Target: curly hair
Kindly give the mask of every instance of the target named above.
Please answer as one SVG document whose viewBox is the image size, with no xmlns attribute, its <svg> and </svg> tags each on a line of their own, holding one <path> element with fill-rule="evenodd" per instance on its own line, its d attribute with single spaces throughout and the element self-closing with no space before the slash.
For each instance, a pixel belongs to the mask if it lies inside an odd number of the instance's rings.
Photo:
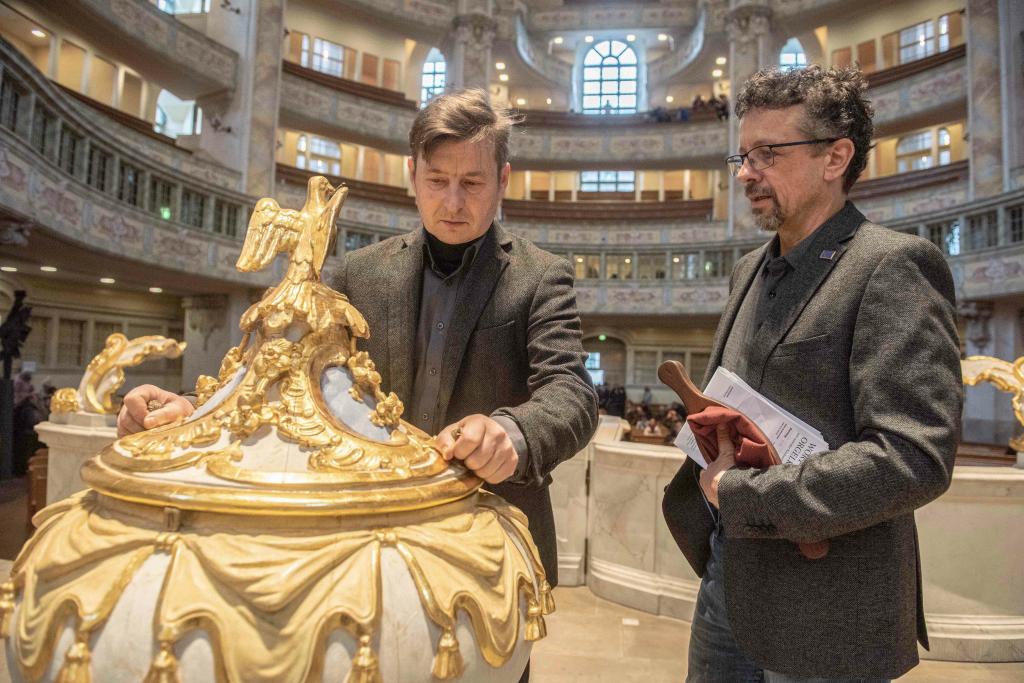
<svg viewBox="0 0 1024 683">
<path fill-rule="evenodd" d="M 810 138 L 848 138 L 853 142 L 855 150 L 844 176 L 843 190 L 848 193 L 866 166 L 869 152 L 872 146 L 874 109 L 866 97 L 867 82 L 862 73 L 854 67 L 826 69 L 815 65 L 783 72 L 774 67 L 759 70 L 744 84 L 737 97 L 735 108 L 736 117 L 741 118 L 752 109 L 780 109 L 803 104 L 806 114 L 800 128 Z"/>
</svg>

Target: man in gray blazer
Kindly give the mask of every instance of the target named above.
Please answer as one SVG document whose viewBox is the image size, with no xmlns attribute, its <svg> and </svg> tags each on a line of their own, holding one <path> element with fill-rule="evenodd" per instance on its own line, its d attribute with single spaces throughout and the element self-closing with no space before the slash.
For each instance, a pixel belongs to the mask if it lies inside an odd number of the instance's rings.
<svg viewBox="0 0 1024 683">
<path fill-rule="evenodd" d="M 732 274 L 729 297 L 716 334 L 705 383 L 719 365 L 734 371 L 759 392 L 820 430 L 832 448 L 795 465 L 737 469 L 727 440 L 719 458 L 704 471 L 688 460 L 666 491 L 663 512 L 690 565 L 703 577 L 692 624 L 688 681 L 883 681 L 900 676 L 918 663 L 917 642 L 927 647 L 914 510 L 940 495 L 949 487 L 958 439 L 962 392 L 952 278 L 941 252 L 928 241 L 871 224 L 845 197 L 865 165 L 872 138 L 872 108 L 864 98 L 866 83 L 856 70 L 809 68 L 782 73 L 769 69 L 753 75 L 737 97 L 736 113 L 740 118 L 739 153 L 727 160 L 746 193 L 758 227 L 776 234 L 767 244 L 740 259 Z M 794 542 L 813 542 L 830 540 L 827 556 L 812 560 L 802 556 Z"/>
<path fill-rule="evenodd" d="M 411 131 L 409 169 L 424 227 L 349 254 L 329 284 L 347 295 L 368 322 L 372 335 L 364 346 L 380 371 L 383 391 L 396 393 L 406 404 L 405 419 L 437 437 L 448 458 L 458 458 L 486 482 L 486 486 L 525 512 L 550 583 L 557 585 L 556 538 L 548 488 L 554 466 L 581 451 L 593 435 L 597 421 L 597 396 L 587 373 L 570 263 L 506 232 L 494 218 L 511 174 L 508 162 L 511 118 L 491 107 L 484 92 L 475 89 L 437 97 L 418 114 Z M 118 422 L 120 434 L 151 428 L 192 412 L 190 402 L 148 384 L 127 394 Z M 159 411 L 147 412 L 150 399 L 165 404 Z"/>
</svg>

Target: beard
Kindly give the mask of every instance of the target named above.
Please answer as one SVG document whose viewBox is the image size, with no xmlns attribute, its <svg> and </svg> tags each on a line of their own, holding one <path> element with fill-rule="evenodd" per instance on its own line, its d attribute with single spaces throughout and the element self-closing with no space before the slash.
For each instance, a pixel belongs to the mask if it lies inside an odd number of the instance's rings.
<svg viewBox="0 0 1024 683">
<path fill-rule="evenodd" d="M 761 230 L 775 233 L 785 221 L 786 217 L 773 190 L 769 187 L 752 187 L 748 186 L 745 190 L 745 195 L 750 199 L 764 197 L 770 200 L 771 206 L 767 208 L 758 208 L 750 207 L 755 225 Z"/>
</svg>

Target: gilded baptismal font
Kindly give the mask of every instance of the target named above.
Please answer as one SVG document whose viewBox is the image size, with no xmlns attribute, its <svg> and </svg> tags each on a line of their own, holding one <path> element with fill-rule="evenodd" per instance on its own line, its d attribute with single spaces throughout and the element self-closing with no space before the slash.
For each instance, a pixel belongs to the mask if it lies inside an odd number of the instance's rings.
<svg viewBox="0 0 1024 683">
<path fill-rule="evenodd" d="M 357 340 L 370 334 L 366 321 L 344 296 L 321 284 L 320 275 L 347 190 L 314 176 L 302 210 L 283 209 L 271 198 L 257 202 L 238 264 L 240 271 L 263 270 L 282 253 L 289 259 L 285 276 L 241 317 L 242 342 L 226 354 L 218 376 L 198 379 L 198 408 L 188 419 L 119 439 L 86 463 L 81 474 L 91 489 L 43 509 L 36 518 L 38 528 L 0 588 L 0 629 L 14 681 L 189 683 L 208 680 L 251 683 L 467 680 L 516 681 L 529 657 L 530 643 L 545 635 L 543 615 L 554 609 L 549 587 L 522 512 L 479 488 L 481 482 L 458 462 L 446 462 L 431 436 L 400 420 L 403 407 L 397 395 L 383 393 L 373 361 L 357 349 Z"/>
</svg>

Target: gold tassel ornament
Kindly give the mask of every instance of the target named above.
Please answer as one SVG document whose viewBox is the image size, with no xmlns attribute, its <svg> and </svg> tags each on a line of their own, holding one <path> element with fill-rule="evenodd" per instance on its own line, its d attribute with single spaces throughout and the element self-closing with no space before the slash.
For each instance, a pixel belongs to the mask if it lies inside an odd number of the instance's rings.
<svg viewBox="0 0 1024 683">
<path fill-rule="evenodd" d="M 549 583 L 546 579 L 543 579 L 541 586 L 541 597 L 542 615 L 548 615 L 554 612 L 556 608 L 554 599 L 552 593 L 552 589 Z"/>
<path fill-rule="evenodd" d="M 536 641 L 546 637 L 546 626 L 543 617 L 541 605 L 536 600 L 531 597 L 528 604 L 525 638 L 526 641 Z"/>
<path fill-rule="evenodd" d="M 91 670 L 90 666 L 91 654 L 88 647 L 88 633 L 77 633 L 76 641 L 67 652 L 65 660 L 54 683 L 92 683 Z"/>
<path fill-rule="evenodd" d="M 371 637 L 363 634 L 360 638 L 360 645 L 347 677 L 345 683 L 383 683 L 379 668 L 379 664 L 371 645 Z"/>
<path fill-rule="evenodd" d="M 169 641 L 160 641 L 160 651 L 154 659 L 148 672 L 143 680 L 143 683 L 182 683 L 178 671 L 178 662 L 173 651 L 173 642 Z"/>
<path fill-rule="evenodd" d="M 463 673 L 465 666 L 454 631 L 451 627 L 446 627 L 443 632 L 438 645 L 437 652 L 434 659 L 432 671 L 434 677 L 441 680 L 450 680 L 458 677 Z"/>
<path fill-rule="evenodd" d="M 15 606 L 14 600 L 15 596 L 15 586 L 10 580 L 0 585 L 0 638 L 9 638 L 11 623 Z"/>
</svg>

